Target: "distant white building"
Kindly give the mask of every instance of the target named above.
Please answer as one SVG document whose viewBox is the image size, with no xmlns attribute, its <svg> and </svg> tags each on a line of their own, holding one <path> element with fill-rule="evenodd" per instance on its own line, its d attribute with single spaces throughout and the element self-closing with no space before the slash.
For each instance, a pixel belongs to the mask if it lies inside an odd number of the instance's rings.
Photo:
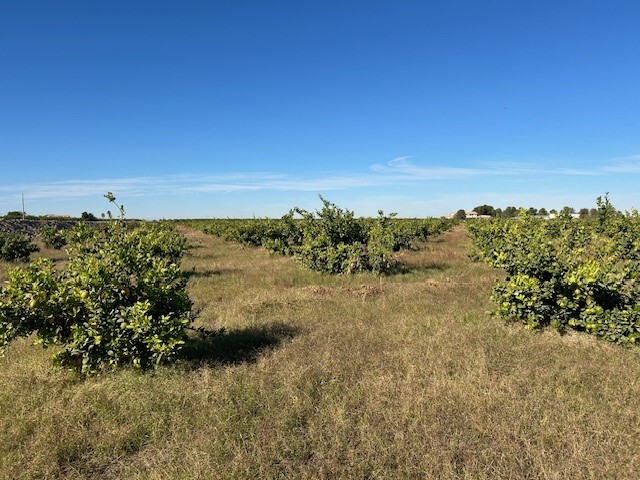
<svg viewBox="0 0 640 480">
<path fill-rule="evenodd" d="M 542 218 L 549 219 L 554 219 L 558 217 L 560 215 L 556 213 L 550 213 L 550 214 L 546 216 L 542 216 Z M 570 213 L 569 216 L 574 219 L 576 218 L 580 218 L 580 214 L 578 213 Z"/>
<path fill-rule="evenodd" d="M 484 218 L 488 219 L 489 218 L 493 218 L 489 215 L 479 215 L 477 212 L 473 211 L 465 211 L 465 218 L 470 219 Z M 447 215 L 446 214 L 446 218 L 451 219 L 455 218 L 455 216 L 457 212 L 453 212 Z"/>
</svg>

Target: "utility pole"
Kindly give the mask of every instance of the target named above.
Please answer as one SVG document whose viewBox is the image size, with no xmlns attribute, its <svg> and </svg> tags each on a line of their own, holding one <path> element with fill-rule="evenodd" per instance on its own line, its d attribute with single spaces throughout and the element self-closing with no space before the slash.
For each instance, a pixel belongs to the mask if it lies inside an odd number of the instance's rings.
<svg viewBox="0 0 640 480">
<path fill-rule="evenodd" d="M 22 219 L 25 220 L 25 213 L 24 198 L 24 194 L 22 194 Z"/>
</svg>

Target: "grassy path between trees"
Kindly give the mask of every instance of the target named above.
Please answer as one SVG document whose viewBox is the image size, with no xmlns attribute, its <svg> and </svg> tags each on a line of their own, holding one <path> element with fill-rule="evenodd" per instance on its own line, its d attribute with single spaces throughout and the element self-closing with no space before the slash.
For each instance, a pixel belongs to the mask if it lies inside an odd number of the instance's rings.
<svg viewBox="0 0 640 480">
<path fill-rule="evenodd" d="M 50 371 L 50 353 L 21 339 L 10 346 L 0 365 L 0 478 L 120 478 L 125 479 L 294 478 L 511 478 L 516 479 L 637 478 L 640 458 L 640 349 L 625 349 L 581 334 L 533 333 L 488 315 L 490 289 L 501 273 L 468 258 L 469 240 L 464 227 L 458 227 L 403 255 L 403 269 L 385 278 L 367 274 L 333 277 L 304 270 L 290 258 L 268 256 L 264 251 L 233 244 L 185 228 L 184 232 L 195 246 L 186 257 L 183 267 L 190 272 L 189 292 L 201 314 L 195 324 L 218 334 L 190 341 L 178 363 L 146 376 L 125 370 L 82 381 L 70 374 Z"/>
</svg>

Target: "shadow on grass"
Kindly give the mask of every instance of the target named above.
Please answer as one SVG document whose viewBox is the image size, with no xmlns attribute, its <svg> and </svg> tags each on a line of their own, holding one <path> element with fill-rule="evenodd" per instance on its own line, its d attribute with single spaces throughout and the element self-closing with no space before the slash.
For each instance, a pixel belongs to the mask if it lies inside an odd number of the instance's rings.
<svg viewBox="0 0 640 480">
<path fill-rule="evenodd" d="M 422 273 L 435 270 L 438 271 L 444 271 L 450 269 L 451 265 L 447 263 L 443 263 L 429 262 L 429 263 L 418 265 L 409 265 L 400 263 L 385 272 L 383 276 L 405 275 L 418 273 Z"/>
<path fill-rule="evenodd" d="M 211 270 L 198 270 L 192 269 L 194 270 L 185 271 L 184 276 L 188 279 L 195 277 L 196 278 L 208 278 L 222 275 L 223 271 L 219 269 Z"/>
<path fill-rule="evenodd" d="M 184 276 L 189 279 L 192 278 L 207 278 L 216 277 L 228 274 L 233 274 L 239 270 L 233 269 L 192 269 L 184 272 Z"/>
<path fill-rule="evenodd" d="M 254 362 L 267 351 L 276 347 L 284 341 L 294 337 L 299 333 L 299 329 L 283 324 L 278 323 L 271 325 L 232 330 L 212 330 L 200 329 L 189 338 L 181 351 L 180 358 L 180 363 L 184 363 L 188 368 L 197 368 L 204 365 L 212 366 L 231 365 Z"/>
<path fill-rule="evenodd" d="M 428 240 L 429 243 L 444 243 L 448 241 L 447 239 L 440 234 L 439 235 L 434 237 L 430 237 Z"/>
</svg>

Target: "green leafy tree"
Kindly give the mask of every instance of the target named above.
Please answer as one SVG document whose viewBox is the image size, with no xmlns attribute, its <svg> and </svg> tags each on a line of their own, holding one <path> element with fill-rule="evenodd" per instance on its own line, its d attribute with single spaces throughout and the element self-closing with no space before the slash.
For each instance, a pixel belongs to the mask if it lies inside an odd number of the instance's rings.
<svg viewBox="0 0 640 480">
<path fill-rule="evenodd" d="M 537 219 L 525 213 L 516 220 L 497 222 L 476 222 L 468 226 L 481 257 L 490 264 L 506 271 L 506 278 L 497 283 L 493 292 L 498 314 L 507 319 L 520 321 L 533 329 L 550 326 L 562 331 L 569 328 L 593 334 L 610 341 L 623 344 L 640 344 L 640 286 L 638 271 L 640 259 L 640 217 L 636 211 L 625 215 L 618 214 L 606 197 L 597 199 L 599 216 L 597 222 L 570 221 L 571 208 L 565 207 L 560 216 L 548 221 Z"/>
<path fill-rule="evenodd" d="M 519 211 L 516 207 L 512 206 L 507 206 L 504 210 L 504 216 L 507 218 L 517 217 Z"/>
<path fill-rule="evenodd" d="M 300 221 L 302 236 L 301 244 L 295 251 L 296 258 L 304 265 L 314 270 L 330 273 L 353 273 L 366 270 L 366 246 L 367 235 L 361 223 L 357 221 L 352 211 L 343 209 L 320 197 L 323 204 L 322 210 L 313 213 L 297 207 L 292 211 L 302 217 Z"/>
<path fill-rule="evenodd" d="M 42 226 L 38 232 L 41 239 L 44 244 L 47 248 L 60 249 L 67 244 L 67 240 L 65 235 L 63 231 L 59 229 L 54 226 Z"/>
<path fill-rule="evenodd" d="M 495 209 L 491 205 L 487 205 L 485 204 L 476 207 L 472 210 L 474 211 L 479 215 L 484 215 L 495 216 Z"/>
<path fill-rule="evenodd" d="M 560 210 L 559 215 L 567 217 L 575 213 L 575 209 L 573 207 L 565 206 Z"/>
<path fill-rule="evenodd" d="M 14 232 L 12 233 L 0 232 L 0 259 L 7 261 L 27 261 L 32 253 L 38 251 L 38 247 L 24 234 Z"/>
<path fill-rule="evenodd" d="M 608 193 L 606 193 L 604 199 L 599 196 L 596 201 L 597 207 L 598 229 L 601 232 L 605 232 L 604 231 L 611 220 L 615 217 L 617 212 L 611 203 L 609 199 Z"/>
<path fill-rule="evenodd" d="M 8 220 L 17 219 L 22 219 L 23 217 L 23 212 L 19 211 L 9 211 L 5 216 L 4 218 Z"/>
<path fill-rule="evenodd" d="M 464 209 L 459 209 L 454 215 L 454 219 L 458 220 L 462 220 L 466 219 L 466 213 Z"/>
<path fill-rule="evenodd" d="M 106 228 L 92 228 L 80 223 L 69 235 L 69 260 L 65 268 L 57 270 L 49 259 L 40 259 L 27 267 L 10 271 L 8 283 L 0 290 L 0 352 L 13 338 L 35 334 L 36 342 L 44 346 L 59 345 L 63 348 L 54 358 L 56 364 L 88 374 L 128 365 L 144 370 L 173 359 L 185 340 L 185 329 L 191 321 L 191 302 L 186 291 L 186 279 L 179 268 L 179 261 L 187 242 L 169 225 L 147 224 L 131 229 L 120 220 L 111 222 Z"/>
<path fill-rule="evenodd" d="M 387 217 L 379 210 L 379 216 L 372 225 L 356 219 L 353 212 L 339 207 L 320 196 L 323 206 L 321 211 L 311 212 L 298 208 L 293 209 L 292 213 L 300 215 L 300 244 L 294 250 L 294 256 L 304 265 L 314 270 L 336 274 L 369 271 L 380 273 L 390 268 L 394 263 L 393 254 L 398 238 L 391 222 L 392 215 Z"/>
</svg>

